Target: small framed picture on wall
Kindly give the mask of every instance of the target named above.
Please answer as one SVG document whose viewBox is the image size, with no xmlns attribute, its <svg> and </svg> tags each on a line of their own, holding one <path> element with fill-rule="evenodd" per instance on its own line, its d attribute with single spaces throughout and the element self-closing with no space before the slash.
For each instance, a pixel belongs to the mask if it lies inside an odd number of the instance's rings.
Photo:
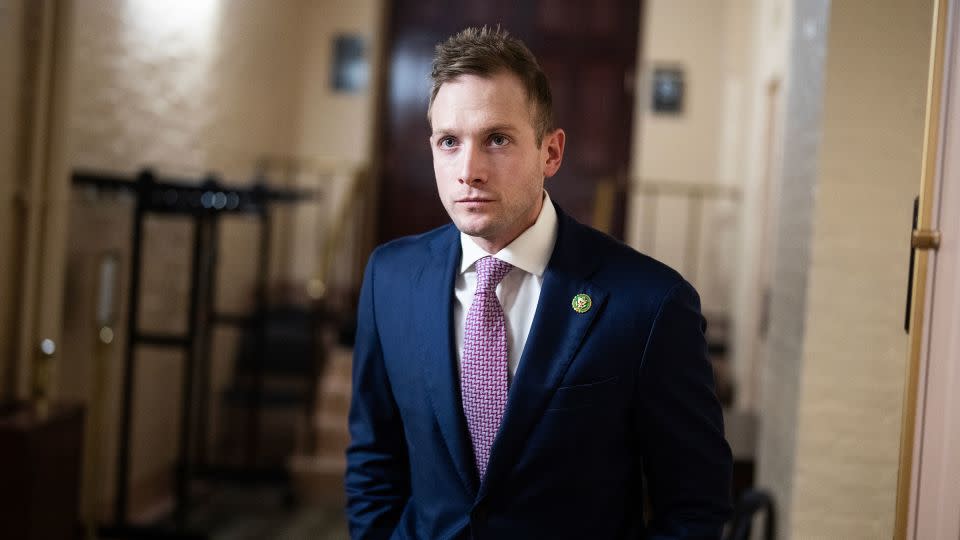
<svg viewBox="0 0 960 540">
<path fill-rule="evenodd" d="M 653 68 L 652 85 L 652 109 L 654 113 L 678 115 L 683 112 L 685 92 L 684 70 L 677 66 L 657 66 Z"/>
<path fill-rule="evenodd" d="M 369 67 L 366 52 L 366 44 L 364 38 L 358 35 L 339 35 L 334 38 L 332 70 L 331 79 L 333 89 L 338 92 L 351 93 L 360 93 L 366 89 L 369 77 Z"/>
</svg>

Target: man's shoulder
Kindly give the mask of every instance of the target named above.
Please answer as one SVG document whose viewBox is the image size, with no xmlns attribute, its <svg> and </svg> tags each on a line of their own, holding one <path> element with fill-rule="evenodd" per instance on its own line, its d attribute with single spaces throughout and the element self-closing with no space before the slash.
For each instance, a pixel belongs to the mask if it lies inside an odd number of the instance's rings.
<svg viewBox="0 0 960 540">
<path fill-rule="evenodd" d="M 666 264 L 602 232 L 585 225 L 577 223 L 578 229 L 577 240 L 590 257 L 597 261 L 597 267 L 594 279 L 615 285 L 619 288 L 637 286 L 647 290 L 654 289 L 668 290 L 686 281 L 678 271 Z"/>
<path fill-rule="evenodd" d="M 445 244 L 449 244 L 456 236 L 456 227 L 451 223 L 420 234 L 405 236 L 387 242 L 378 246 L 371 255 L 371 261 L 379 265 L 408 264 L 412 261 L 417 260 L 424 261 L 423 257 L 437 256 L 438 250 L 442 250 Z"/>
</svg>

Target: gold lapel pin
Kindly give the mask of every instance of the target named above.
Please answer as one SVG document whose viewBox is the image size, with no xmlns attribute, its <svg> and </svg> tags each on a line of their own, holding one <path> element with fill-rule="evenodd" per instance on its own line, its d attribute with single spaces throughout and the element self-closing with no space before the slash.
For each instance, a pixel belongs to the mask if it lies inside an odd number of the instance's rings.
<svg viewBox="0 0 960 540">
<path fill-rule="evenodd" d="M 581 293 L 573 297 L 572 303 L 572 307 L 574 311 L 581 314 L 586 312 L 590 309 L 592 305 L 592 301 L 589 295 Z"/>
</svg>

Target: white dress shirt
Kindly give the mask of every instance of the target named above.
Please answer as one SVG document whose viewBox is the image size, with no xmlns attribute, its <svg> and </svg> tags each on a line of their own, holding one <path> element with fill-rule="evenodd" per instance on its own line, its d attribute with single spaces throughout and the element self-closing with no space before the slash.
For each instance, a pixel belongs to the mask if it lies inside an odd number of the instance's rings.
<svg viewBox="0 0 960 540">
<path fill-rule="evenodd" d="M 507 329 L 509 380 L 515 375 L 523 349 L 528 337 L 539 300 L 545 270 L 553 251 L 557 234 L 557 214 L 549 196 L 544 190 L 542 209 L 535 223 L 493 256 L 514 266 L 496 288 L 496 293 L 504 312 Z M 461 233 L 462 259 L 454 289 L 455 297 L 453 319 L 457 348 L 458 371 L 461 365 L 464 343 L 464 330 L 467 313 L 472 302 L 476 286 L 476 261 L 490 254 L 476 244 L 471 236 Z"/>
</svg>

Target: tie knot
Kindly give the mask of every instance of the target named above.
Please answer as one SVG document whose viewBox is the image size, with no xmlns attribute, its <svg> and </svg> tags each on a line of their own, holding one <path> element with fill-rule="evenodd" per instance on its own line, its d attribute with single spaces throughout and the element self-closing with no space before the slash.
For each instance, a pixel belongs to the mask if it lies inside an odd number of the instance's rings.
<svg viewBox="0 0 960 540">
<path fill-rule="evenodd" d="M 497 286 L 500 282 L 513 267 L 511 264 L 490 256 L 486 256 L 478 260 L 476 264 L 477 273 L 478 289 L 483 288 L 492 288 Z"/>
</svg>

